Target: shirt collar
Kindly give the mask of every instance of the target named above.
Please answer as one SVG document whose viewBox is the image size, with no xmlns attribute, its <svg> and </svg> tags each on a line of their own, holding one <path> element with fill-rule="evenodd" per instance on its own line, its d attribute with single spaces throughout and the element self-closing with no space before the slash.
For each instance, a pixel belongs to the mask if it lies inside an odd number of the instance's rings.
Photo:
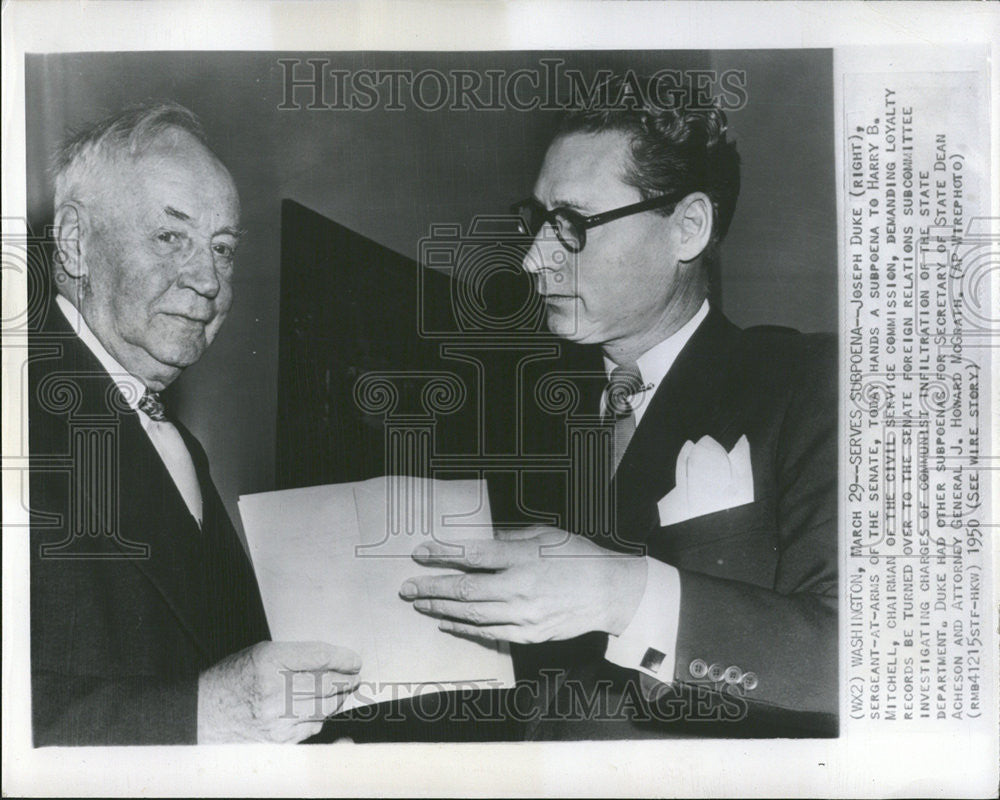
<svg viewBox="0 0 1000 800">
<path fill-rule="evenodd" d="M 148 388 L 142 381 L 125 370 L 105 348 L 87 324 L 79 310 L 64 296 L 57 295 L 56 304 L 80 339 L 99 361 L 115 383 L 128 405 L 134 410 L 138 410 L 139 401 Z"/>
<path fill-rule="evenodd" d="M 637 425 L 641 418 L 649 400 L 665 377 L 683 348 L 709 313 L 709 303 L 707 298 L 696 313 L 676 332 L 648 350 L 637 359 L 637 365 L 643 381 L 643 391 L 638 402 L 632 401 Z M 605 356 L 604 362 L 606 372 L 610 379 L 611 371 L 619 366 Z"/>
</svg>

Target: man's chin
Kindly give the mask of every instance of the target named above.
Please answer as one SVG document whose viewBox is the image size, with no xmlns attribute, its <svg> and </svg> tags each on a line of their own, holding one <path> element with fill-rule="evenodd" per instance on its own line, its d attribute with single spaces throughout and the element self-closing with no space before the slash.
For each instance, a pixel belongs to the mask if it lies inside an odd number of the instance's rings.
<svg viewBox="0 0 1000 800">
<path fill-rule="evenodd" d="M 189 345 L 166 348 L 158 348 L 146 351 L 152 360 L 158 365 L 163 376 L 173 380 L 185 369 L 200 360 L 206 348 L 202 346 Z"/>
<path fill-rule="evenodd" d="M 154 354 L 155 358 L 166 367 L 178 370 L 183 370 L 197 362 L 202 356 L 204 352 L 204 348 L 178 351 L 161 354 Z"/>
<path fill-rule="evenodd" d="M 203 355 L 208 346 L 209 342 L 204 326 L 196 326 L 192 325 L 180 336 L 176 330 L 168 329 L 162 331 L 162 335 L 155 337 L 151 336 L 147 338 L 145 349 L 148 354 L 160 363 L 179 369 L 183 369 L 197 362 Z"/>
<path fill-rule="evenodd" d="M 575 304 L 570 304 L 565 308 L 561 307 L 555 308 L 551 306 L 547 309 L 546 320 L 547 326 L 551 333 L 561 338 L 573 341 L 578 341 L 582 333 L 581 328 L 581 321 L 577 313 Z"/>
</svg>

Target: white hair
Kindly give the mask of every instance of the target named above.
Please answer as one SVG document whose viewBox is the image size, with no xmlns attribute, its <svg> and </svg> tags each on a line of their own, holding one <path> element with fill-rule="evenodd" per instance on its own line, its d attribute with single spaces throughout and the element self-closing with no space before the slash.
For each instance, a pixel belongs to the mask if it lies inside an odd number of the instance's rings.
<svg viewBox="0 0 1000 800">
<path fill-rule="evenodd" d="M 205 133 L 195 113 L 175 102 L 161 102 L 128 107 L 76 132 L 68 138 L 55 154 L 53 166 L 55 190 L 54 207 L 58 209 L 62 204 L 70 200 L 86 200 L 96 188 L 95 184 L 115 161 L 141 156 L 158 137 L 169 131 L 184 131 L 205 145 Z"/>
</svg>

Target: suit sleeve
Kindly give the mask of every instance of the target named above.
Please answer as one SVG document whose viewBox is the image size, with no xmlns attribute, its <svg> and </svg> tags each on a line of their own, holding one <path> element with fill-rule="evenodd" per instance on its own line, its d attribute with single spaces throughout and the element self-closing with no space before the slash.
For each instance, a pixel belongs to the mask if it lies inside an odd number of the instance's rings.
<svg viewBox="0 0 1000 800">
<path fill-rule="evenodd" d="M 111 680 L 60 674 L 55 672 L 40 670 L 32 672 L 34 746 L 67 745 L 114 745 L 195 744 L 197 737 L 197 707 L 198 675 L 192 675 L 170 682 L 153 677 L 122 677 Z"/>
<path fill-rule="evenodd" d="M 688 683 L 717 679 L 720 670 L 736 667 L 729 677 L 742 677 L 732 685 L 745 698 L 748 708 L 836 716 L 838 709 L 838 637 L 836 488 L 837 484 L 837 397 L 835 348 L 807 352 L 781 423 L 773 466 L 777 491 L 775 513 L 778 560 L 772 587 L 762 587 L 680 569 L 681 599 L 674 679 Z M 706 675 L 703 669 L 717 665 L 714 675 Z"/>
</svg>

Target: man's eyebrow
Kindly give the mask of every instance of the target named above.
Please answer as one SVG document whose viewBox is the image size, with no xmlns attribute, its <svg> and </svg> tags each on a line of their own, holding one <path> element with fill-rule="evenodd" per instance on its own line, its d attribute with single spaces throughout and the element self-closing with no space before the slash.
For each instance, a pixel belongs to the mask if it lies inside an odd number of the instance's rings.
<svg viewBox="0 0 1000 800">
<path fill-rule="evenodd" d="M 213 235 L 229 235 L 239 240 L 246 232 L 246 229 L 230 226 L 225 226 L 214 233 Z M 186 213 L 168 205 L 164 207 L 164 213 L 181 221 L 191 221 L 192 218 Z"/>
<path fill-rule="evenodd" d="M 168 205 L 164 207 L 164 213 L 177 219 L 184 221 L 191 221 L 191 216 Z"/>
<path fill-rule="evenodd" d="M 556 198 L 553 202 L 553 208 L 560 207 L 570 208 L 571 209 L 582 212 L 591 210 L 591 205 L 569 198 Z"/>
</svg>

